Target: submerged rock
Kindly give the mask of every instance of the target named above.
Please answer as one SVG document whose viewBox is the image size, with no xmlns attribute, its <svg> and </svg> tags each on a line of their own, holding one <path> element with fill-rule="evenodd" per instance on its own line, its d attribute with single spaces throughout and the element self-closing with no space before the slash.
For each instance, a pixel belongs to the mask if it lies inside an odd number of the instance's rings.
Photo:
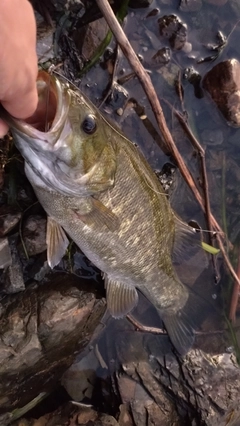
<svg viewBox="0 0 240 426">
<path fill-rule="evenodd" d="M 170 62 L 171 58 L 171 52 L 169 48 L 168 47 L 164 47 L 157 51 L 157 53 L 152 57 L 151 61 L 153 65 L 158 65 L 167 64 Z"/>
<path fill-rule="evenodd" d="M 158 20 L 159 28 L 160 35 L 167 39 L 168 39 L 169 42 L 172 49 L 177 50 L 181 50 L 184 46 L 186 42 L 187 36 L 187 27 L 177 16 L 172 14 L 173 15 L 165 15 L 163 16 Z"/>
<path fill-rule="evenodd" d="M 196 12 L 200 10 L 202 6 L 202 0 L 181 0 L 179 8 L 180 11 L 187 12 Z"/>
<path fill-rule="evenodd" d="M 203 80 L 203 85 L 204 89 L 208 91 L 215 103 L 230 125 L 240 127 L 240 63 L 235 59 L 231 59 L 219 63 L 212 68 L 206 75 Z"/>
</svg>

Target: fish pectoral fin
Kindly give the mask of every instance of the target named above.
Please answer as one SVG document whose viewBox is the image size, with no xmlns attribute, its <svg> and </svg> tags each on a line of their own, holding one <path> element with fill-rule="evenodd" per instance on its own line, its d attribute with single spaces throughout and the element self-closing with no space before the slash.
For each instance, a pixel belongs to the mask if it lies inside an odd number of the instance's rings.
<svg viewBox="0 0 240 426">
<path fill-rule="evenodd" d="M 66 251 L 69 243 L 69 241 L 62 227 L 52 218 L 48 216 L 47 221 L 47 232 L 46 236 L 47 250 L 47 260 L 49 265 L 52 269 L 60 262 Z"/>
<path fill-rule="evenodd" d="M 96 227 L 99 231 L 104 226 L 108 228 L 110 231 L 114 231 L 119 228 L 120 223 L 118 218 L 111 210 L 98 200 L 93 198 L 92 199 L 92 207 L 91 211 L 85 214 L 80 213 L 76 209 L 75 212 L 82 222 L 84 223 L 91 228 Z"/>
<path fill-rule="evenodd" d="M 185 314 L 184 310 L 180 310 L 174 313 L 165 314 L 159 313 L 162 319 L 166 328 L 168 335 L 173 345 L 180 355 L 185 355 L 191 348 L 194 342 L 195 336 L 193 327 L 191 323 L 191 319 Z"/>
<path fill-rule="evenodd" d="M 173 262 L 179 263 L 193 258 L 196 254 L 201 252 L 201 263 L 205 268 L 208 264 L 207 253 L 203 250 L 202 245 L 202 236 L 201 232 L 197 232 L 194 228 L 190 226 L 186 223 L 182 221 L 175 215 L 175 233 L 173 249 L 172 258 Z"/>
<path fill-rule="evenodd" d="M 113 280 L 107 276 L 105 276 L 105 284 L 107 304 L 108 309 L 111 315 L 115 318 L 120 318 L 126 315 L 137 305 L 138 301 L 138 294 L 136 289 L 132 286 Z"/>
</svg>

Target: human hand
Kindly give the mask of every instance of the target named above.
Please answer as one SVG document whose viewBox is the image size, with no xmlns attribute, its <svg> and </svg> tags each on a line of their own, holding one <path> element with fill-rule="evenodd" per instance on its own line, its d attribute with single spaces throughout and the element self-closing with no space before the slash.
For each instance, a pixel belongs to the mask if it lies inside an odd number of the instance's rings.
<svg viewBox="0 0 240 426">
<path fill-rule="evenodd" d="M 37 106 L 38 98 L 36 86 L 36 81 L 38 69 L 37 66 L 36 43 L 36 23 L 32 7 L 28 0 L 0 0 L 0 102 L 9 113 L 17 118 L 25 119 L 34 113 Z M 4 136 L 8 130 L 7 124 L 0 119 L 0 137 Z"/>
</svg>

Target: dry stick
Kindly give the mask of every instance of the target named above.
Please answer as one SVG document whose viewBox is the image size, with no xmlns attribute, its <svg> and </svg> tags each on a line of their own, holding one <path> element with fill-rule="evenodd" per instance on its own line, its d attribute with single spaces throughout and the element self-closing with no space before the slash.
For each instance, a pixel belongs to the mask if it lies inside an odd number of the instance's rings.
<svg viewBox="0 0 240 426">
<path fill-rule="evenodd" d="M 146 72 L 132 48 L 114 14 L 107 0 L 96 0 L 97 4 L 108 24 L 122 50 L 140 81 L 147 95 L 156 119 L 161 132 L 169 150 L 170 150 L 176 161 L 180 171 L 195 196 L 203 211 L 205 211 L 204 203 L 201 195 L 195 184 L 195 183 L 182 158 L 174 142 L 171 134 L 167 126 L 163 112 L 158 98 L 149 76 Z M 217 239 L 224 258 L 230 272 L 240 287 L 240 281 L 235 272 L 228 258 L 223 245 L 220 235 L 217 232 Z M 212 225 L 216 230 L 222 232 L 220 227 L 215 218 L 210 214 Z"/>
</svg>

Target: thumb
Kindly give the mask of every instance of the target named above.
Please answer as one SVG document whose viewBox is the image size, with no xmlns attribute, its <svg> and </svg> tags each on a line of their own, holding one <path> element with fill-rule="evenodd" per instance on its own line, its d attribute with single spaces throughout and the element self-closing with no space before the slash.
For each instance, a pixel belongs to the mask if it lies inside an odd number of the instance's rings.
<svg viewBox="0 0 240 426">
<path fill-rule="evenodd" d="M 24 119 L 32 115 L 35 111 L 37 107 L 38 101 L 38 95 L 36 85 L 36 83 L 33 88 L 26 93 L 22 94 L 17 94 L 15 93 L 14 99 L 10 99 L 1 102 L 4 108 L 13 116 L 20 119 Z"/>
</svg>

